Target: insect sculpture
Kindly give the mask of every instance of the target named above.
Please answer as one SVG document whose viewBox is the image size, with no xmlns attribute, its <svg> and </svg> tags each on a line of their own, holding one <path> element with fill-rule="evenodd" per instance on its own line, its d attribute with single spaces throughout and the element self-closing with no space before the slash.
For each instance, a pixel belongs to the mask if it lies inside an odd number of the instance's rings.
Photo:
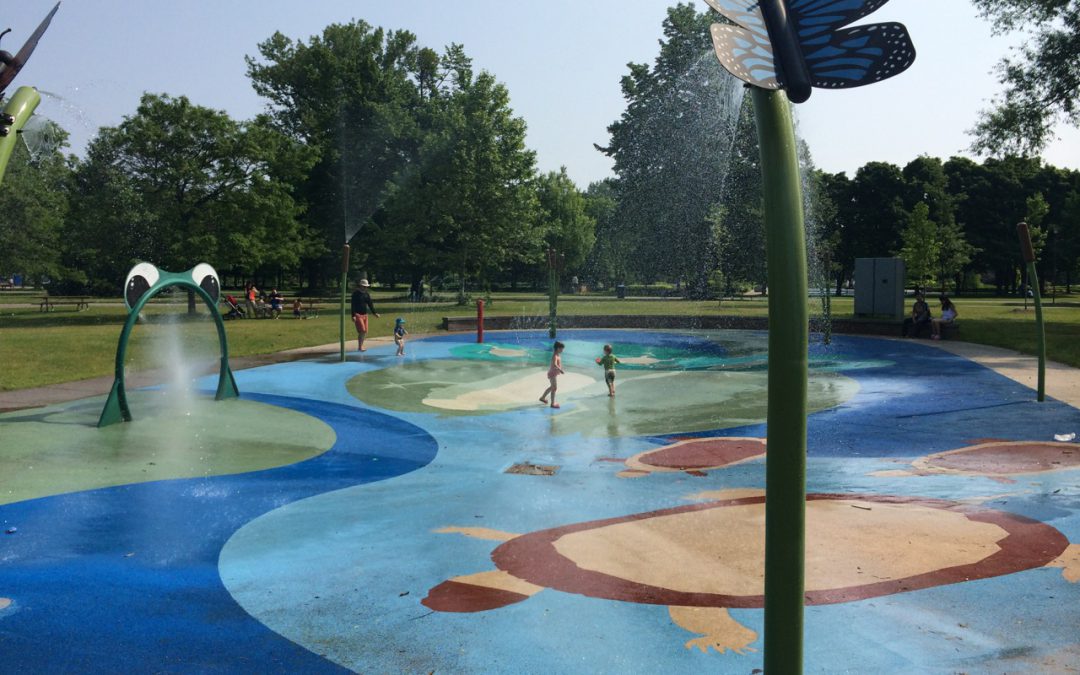
<svg viewBox="0 0 1080 675">
<path fill-rule="evenodd" d="M 766 89 L 784 89 L 792 103 L 802 103 L 810 97 L 812 87 L 829 89 L 854 87 L 873 83 L 890 77 L 907 69 L 915 60 L 915 49 L 903 24 L 889 22 L 842 28 L 880 8 L 887 0 L 786 0 L 705 0 L 710 6 L 734 24 L 717 23 L 712 25 L 711 30 L 715 51 L 723 66 L 736 77 L 750 84 Z"/>
</svg>

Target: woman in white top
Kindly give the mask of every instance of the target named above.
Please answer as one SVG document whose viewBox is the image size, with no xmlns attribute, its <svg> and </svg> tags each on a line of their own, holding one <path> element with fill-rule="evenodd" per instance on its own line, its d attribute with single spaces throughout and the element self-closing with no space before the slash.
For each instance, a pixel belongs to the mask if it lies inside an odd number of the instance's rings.
<svg viewBox="0 0 1080 675">
<path fill-rule="evenodd" d="M 940 295 L 941 310 L 940 317 L 931 319 L 931 338 L 935 340 L 940 340 L 941 336 L 941 325 L 953 322 L 958 315 L 955 305 L 944 295 Z"/>
</svg>

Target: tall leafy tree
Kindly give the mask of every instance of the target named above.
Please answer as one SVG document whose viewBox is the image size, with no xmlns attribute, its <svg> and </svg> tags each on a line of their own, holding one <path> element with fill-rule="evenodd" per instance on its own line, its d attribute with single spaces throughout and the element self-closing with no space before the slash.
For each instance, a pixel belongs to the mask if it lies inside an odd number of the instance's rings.
<svg viewBox="0 0 1080 675">
<path fill-rule="evenodd" d="M 1018 271 L 1022 264 L 1017 243 L 1015 225 L 1026 217 L 1026 201 L 1031 193 L 1031 186 L 1040 169 L 1040 160 L 1011 157 L 1000 159 L 989 159 L 981 165 L 967 158 L 954 157 L 944 164 L 951 191 L 957 198 L 957 221 L 962 224 L 968 240 L 978 251 L 973 257 L 973 267 L 991 272 L 998 294 L 1016 290 Z"/>
<path fill-rule="evenodd" d="M 595 242 L 586 261 L 586 277 L 593 282 L 600 282 L 609 288 L 626 277 L 631 252 L 617 217 L 617 198 L 616 188 L 612 179 L 606 179 L 590 184 L 585 194 L 586 213 L 595 221 Z"/>
<path fill-rule="evenodd" d="M 905 261 L 907 280 L 923 287 L 933 283 L 940 248 L 937 235 L 937 224 L 931 220 L 929 206 L 924 202 L 919 202 L 913 209 L 907 227 L 900 233 L 903 244 L 897 254 Z"/>
<path fill-rule="evenodd" d="M 957 293 L 962 289 L 965 268 L 971 261 L 975 248 L 968 242 L 962 227 L 956 222 L 956 199 L 949 189 L 947 176 L 941 159 L 921 155 L 904 167 L 903 174 L 906 184 L 906 203 L 914 219 L 917 206 L 921 202 L 927 206 L 926 218 L 934 224 L 933 241 L 927 244 L 934 256 L 925 262 L 931 266 L 931 276 L 936 276 L 944 293 L 946 283 L 950 280 L 954 281 Z M 905 237 L 904 247 L 909 248 L 909 242 Z M 909 274 L 911 269 L 909 260 Z"/>
<path fill-rule="evenodd" d="M 993 25 L 995 33 L 1023 32 L 1027 38 L 1011 58 L 1004 58 L 999 67 L 1000 78 L 1006 89 L 991 110 L 984 112 L 975 128 L 974 150 L 999 157 L 1008 154 L 1035 154 L 1053 141 L 1055 124 L 1063 121 L 1073 126 L 1080 126 L 1080 0 L 974 0 L 974 4 Z"/>
<path fill-rule="evenodd" d="M 298 220 L 301 210 L 292 195 L 292 188 L 310 165 L 312 154 L 259 121 L 244 123 L 234 121 L 224 113 L 192 104 L 186 97 L 145 94 L 136 112 L 116 127 L 104 128 L 88 147 L 86 159 L 76 168 L 70 229 L 72 265 L 89 272 L 104 289 L 118 287 L 133 261 L 143 259 L 172 270 L 183 270 L 200 261 L 208 261 L 223 271 L 251 272 L 269 266 L 295 266 L 310 245 L 307 230 Z"/>
<path fill-rule="evenodd" d="M 839 261 L 847 269 L 854 269 L 854 259 L 858 257 L 879 257 L 899 248 L 901 232 L 908 222 L 908 212 L 904 204 L 906 186 L 900 167 L 884 162 L 870 162 L 859 169 L 850 183 L 848 195 L 849 202 L 846 209 L 848 221 L 845 236 L 848 245 L 844 249 L 845 258 Z"/>
<path fill-rule="evenodd" d="M 586 199 L 578 189 L 562 167 L 558 172 L 554 171 L 541 175 L 537 181 L 537 194 L 539 205 L 539 225 L 545 233 L 545 242 L 563 255 L 567 274 L 580 275 L 586 259 L 596 240 L 596 221 L 588 212 Z"/>
<path fill-rule="evenodd" d="M 372 219 L 383 204 L 396 175 L 414 160 L 417 146 L 416 111 L 426 90 L 435 86 L 435 63 L 431 51 L 418 48 L 415 36 L 407 31 L 387 31 L 360 20 L 345 24 L 332 24 L 305 42 L 276 33 L 257 47 L 261 58 L 247 57 L 248 75 L 256 92 L 268 100 L 269 113 L 275 128 L 316 151 L 318 159 L 301 188 L 309 207 L 305 221 L 319 234 L 324 256 L 309 260 L 311 275 L 320 276 L 336 268 L 339 247 L 348 236 L 363 231 L 354 248 L 353 262 L 363 268 L 381 263 L 373 254 L 383 248 L 385 231 L 375 227 Z"/>
<path fill-rule="evenodd" d="M 460 47 L 452 46 L 443 59 L 444 89 L 428 102 L 417 155 L 391 192 L 385 208 L 386 227 L 393 235 L 389 250 L 400 251 L 393 264 L 407 268 L 412 276 L 449 272 L 456 276 L 464 299 L 469 278 L 488 284 L 498 272 L 519 263 L 540 264 L 544 231 L 539 227 L 535 178 L 535 154 L 525 146 L 525 122 L 514 115 L 509 103 L 509 91 L 487 72 L 476 75 Z"/>
</svg>

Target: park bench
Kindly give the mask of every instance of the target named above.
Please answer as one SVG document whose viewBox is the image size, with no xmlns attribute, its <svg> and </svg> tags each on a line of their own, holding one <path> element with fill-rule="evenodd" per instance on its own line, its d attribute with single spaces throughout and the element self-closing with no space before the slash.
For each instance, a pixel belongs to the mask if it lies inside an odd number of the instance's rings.
<svg viewBox="0 0 1080 675">
<path fill-rule="evenodd" d="M 52 298 L 48 296 L 44 296 L 39 303 L 39 311 L 45 312 L 54 310 L 58 306 L 74 306 L 76 311 L 89 310 L 88 297 L 70 297 Z"/>
</svg>

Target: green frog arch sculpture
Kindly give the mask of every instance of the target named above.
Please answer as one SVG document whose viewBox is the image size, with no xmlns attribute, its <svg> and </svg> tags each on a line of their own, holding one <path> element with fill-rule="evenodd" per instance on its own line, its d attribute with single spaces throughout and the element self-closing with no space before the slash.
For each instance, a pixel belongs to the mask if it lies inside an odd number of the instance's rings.
<svg viewBox="0 0 1080 675">
<path fill-rule="evenodd" d="M 124 364 L 128 340 L 142 310 L 148 301 L 168 288 L 177 287 L 193 291 L 206 303 L 216 324 L 220 348 L 220 368 L 215 400 L 239 397 L 239 393 L 229 364 L 227 340 L 223 320 L 217 308 L 220 292 L 220 279 L 213 267 L 206 263 L 201 263 L 186 272 L 174 273 L 162 270 L 147 262 L 139 262 L 128 272 L 124 287 L 124 302 L 129 312 L 118 343 L 115 366 L 115 379 L 97 426 L 101 427 L 132 420 L 126 395 Z"/>
</svg>

